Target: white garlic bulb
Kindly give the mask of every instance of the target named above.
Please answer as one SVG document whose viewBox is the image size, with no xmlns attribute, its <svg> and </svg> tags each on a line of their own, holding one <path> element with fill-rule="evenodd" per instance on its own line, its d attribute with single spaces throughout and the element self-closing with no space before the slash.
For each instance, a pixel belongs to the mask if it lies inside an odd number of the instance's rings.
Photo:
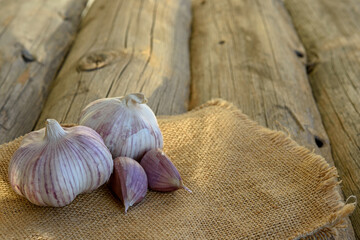
<svg viewBox="0 0 360 240">
<path fill-rule="evenodd" d="M 41 206 L 48 206 L 59 207 L 64 206 L 73 201 L 78 194 L 92 191 L 107 182 L 113 170 L 113 162 L 111 154 L 104 144 L 102 138 L 93 130 L 84 126 L 77 126 L 66 128 L 62 128 L 56 120 L 48 119 L 45 128 L 32 132 L 25 136 L 21 143 L 20 147 L 14 154 L 10 162 L 9 169 L 9 179 L 12 187 L 16 193 L 25 197 L 34 204 Z"/>
<path fill-rule="evenodd" d="M 120 157 L 128 157 L 139 161 L 146 152 L 152 149 L 163 147 L 163 138 L 154 113 L 146 104 L 147 100 L 142 93 L 137 93 L 133 94 L 129 94 L 124 97 L 110 98 L 99 99 L 91 103 L 82 111 L 82 115 L 80 119 L 80 124 L 92 128 L 100 134 L 104 140 L 105 144 L 109 149 L 112 154 L 113 158 Z"/>
</svg>

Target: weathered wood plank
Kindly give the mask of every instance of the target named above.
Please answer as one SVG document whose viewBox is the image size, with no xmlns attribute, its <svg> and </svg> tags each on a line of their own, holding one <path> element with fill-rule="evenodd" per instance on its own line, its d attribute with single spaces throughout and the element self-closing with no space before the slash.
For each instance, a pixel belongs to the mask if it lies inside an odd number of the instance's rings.
<svg viewBox="0 0 360 240">
<path fill-rule="evenodd" d="M 257 0 L 240 1 L 232 0 L 225 1 L 209 0 L 195 0 L 193 6 L 193 31 L 191 41 L 191 67 L 192 73 L 191 106 L 196 106 L 212 98 L 223 98 L 236 104 L 242 111 L 261 124 L 270 128 L 289 132 L 292 138 L 302 145 L 325 157 L 329 163 L 333 164 L 329 142 L 313 97 L 304 66 L 306 57 L 302 46 L 294 29 L 289 16 L 280 0 L 265 1 Z M 342 235 L 343 239 L 354 239 L 350 222 L 349 227 Z"/>
<path fill-rule="evenodd" d="M 48 88 L 70 45 L 76 32 L 80 19 L 81 13 L 86 4 L 86 0 L 61 0 L 55 1 L 31 0 L 27 1 L 21 0 L 0 0 L 0 143 L 6 142 L 31 130 L 34 126 L 38 118 L 48 92 Z"/>
<path fill-rule="evenodd" d="M 293 19 L 294 24 L 303 43 L 309 53 L 308 61 L 311 66 L 309 77 L 315 99 L 322 117 L 325 128 L 330 139 L 335 164 L 339 170 L 345 196 L 356 195 L 360 200 L 360 24 L 360 2 L 356 0 L 330 1 L 324 0 L 306 0 L 302 1 L 286 0 L 286 5 Z M 357 208 L 351 218 L 357 239 L 360 239 L 360 209 Z"/>
<path fill-rule="evenodd" d="M 189 95 L 190 75 L 188 38 L 190 33 L 191 9 L 191 3 L 185 0 L 179 1 L 153 1 L 149 0 L 141 1 L 111 0 L 113 1 L 95 1 L 84 20 L 80 32 L 68 57 L 56 80 L 37 125 L 37 127 L 43 126 L 45 118 L 54 118 L 62 122 L 77 122 L 81 111 L 88 103 L 99 98 L 117 96 L 132 92 L 142 92 L 149 98 L 149 106 L 158 114 L 172 114 L 186 112 Z"/>
</svg>

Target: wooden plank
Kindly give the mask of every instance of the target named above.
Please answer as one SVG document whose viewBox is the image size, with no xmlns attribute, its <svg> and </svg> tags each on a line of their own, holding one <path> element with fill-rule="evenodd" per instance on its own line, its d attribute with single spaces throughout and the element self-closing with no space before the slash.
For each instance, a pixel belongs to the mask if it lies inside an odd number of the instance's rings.
<svg viewBox="0 0 360 240">
<path fill-rule="evenodd" d="M 309 77 L 315 99 L 322 117 L 324 125 L 330 139 L 335 164 L 339 171 L 345 196 L 356 195 L 360 200 L 360 77 L 360 2 L 356 0 L 330 1 L 324 0 L 305 0 L 300 2 L 295 0 L 286 0 L 286 5 L 292 17 L 294 24 L 303 43 L 309 53 L 308 62 L 310 67 Z M 360 239 L 360 209 L 357 208 L 351 218 L 357 239 Z"/>
<path fill-rule="evenodd" d="M 305 70 L 305 53 L 292 24 L 289 16 L 280 0 L 263 1 L 259 0 L 246 0 L 242 1 L 230 0 L 226 1 L 208 0 L 195 0 L 193 6 L 193 30 L 191 42 L 191 68 L 192 72 L 191 107 L 196 106 L 212 98 L 223 98 L 236 104 L 245 113 L 264 126 L 274 129 L 288 131 L 294 140 L 321 155 L 331 164 L 333 164 L 330 145 L 312 94 Z M 350 222 L 346 232 L 342 233 L 342 239 L 354 239 Z"/>
<path fill-rule="evenodd" d="M 0 144 L 6 142 L 31 130 L 35 125 L 47 95 L 49 86 L 67 51 L 73 39 L 80 21 L 80 16 L 82 11 L 86 4 L 86 0 L 59 0 L 55 1 L 49 0 L 45 1 L 41 0 L 0 0 L 0 121 Z"/>
<path fill-rule="evenodd" d="M 87 104 L 99 98 L 119 96 L 132 92 L 143 92 L 149 100 L 149 106 L 158 114 L 173 114 L 186 112 L 189 95 L 190 76 L 188 40 L 190 32 L 191 10 L 191 3 L 185 0 L 179 1 L 154 1 L 148 0 L 142 1 L 111 0 L 107 1 L 95 1 L 84 20 L 80 32 L 68 57 L 56 80 L 36 127 L 42 127 L 46 118 L 54 118 L 62 122 L 77 122 L 81 111 Z"/>
</svg>

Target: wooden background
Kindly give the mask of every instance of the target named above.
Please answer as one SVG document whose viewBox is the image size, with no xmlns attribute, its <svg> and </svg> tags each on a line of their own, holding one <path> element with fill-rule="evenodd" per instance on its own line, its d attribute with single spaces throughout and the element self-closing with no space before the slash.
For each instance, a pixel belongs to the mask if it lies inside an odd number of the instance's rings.
<svg viewBox="0 0 360 240">
<path fill-rule="evenodd" d="M 95 1 L 82 19 L 80 19 L 87 0 L 40 1 L 0 0 L 0 144 L 9 141 L 32 130 L 43 126 L 46 118 L 54 118 L 62 122 L 77 122 L 82 108 L 95 99 L 123 95 L 130 92 L 143 92 L 149 99 L 149 104 L 158 116 L 183 113 L 213 98 L 222 98 L 234 103 L 254 120 L 267 127 L 286 132 L 297 142 L 323 156 L 331 164 L 338 168 L 345 198 L 354 195 L 360 199 L 360 30 L 360 0 L 331 1 L 327 0 L 226 0 L 181 0 L 171 1 L 153 0 L 131 1 L 119 0 Z M 360 239 L 360 211 L 358 207 L 351 217 L 352 224 L 340 235 L 342 239 Z"/>
</svg>

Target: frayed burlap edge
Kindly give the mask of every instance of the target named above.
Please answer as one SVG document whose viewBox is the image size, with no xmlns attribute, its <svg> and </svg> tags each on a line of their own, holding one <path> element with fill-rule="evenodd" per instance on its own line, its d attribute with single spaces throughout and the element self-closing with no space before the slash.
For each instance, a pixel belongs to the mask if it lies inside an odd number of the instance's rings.
<svg viewBox="0 0 360 240">
<path fill-rule="evenodd" d="M 208 107 L 214 106 L 223 108 L 229 110 L 234 114 L 242 118 L 246 118 L 249 124 L 249 128 L 255 131 L 259 131 L 270 136 L 272 141 L 275 146 L 285 146 L 302 156 L 308 161 L 315 163 L 321 167 L 322 174 L 321 185 L 317 187 L 319 191 L 323 193 L 325 199 L 331 207 L 331 213 L 325 223 L 319 223 L 319 226 L 313 229 L 309 229 L 295 236 L 292 236 L 293 239 L 317 240 L 318 239 L 331 239 L 337 236 L 339 230 L 347 228 L 345 221 L 346 216 L 347 217 L 354 211 L 357 204 L 357 200 L 355 196 L 350 196 L 345 203 L 337 186 L 342 182 L 338 182 L 338 173 L 336 167 L 331 167 L 327 161 L 323 157 L 312 152 L 308 149 L 299 145 L 283 132 L 271 130 L 263 127 L 259 127 L 259 124 L 255 122 L 242 113 L 235 105 L 222 99 L 213 99 L 193 109 L 192 111 L 196 111 Z M 349 199 L 354 199 L 354 203 L 348 203 Z"/>
</svg>

